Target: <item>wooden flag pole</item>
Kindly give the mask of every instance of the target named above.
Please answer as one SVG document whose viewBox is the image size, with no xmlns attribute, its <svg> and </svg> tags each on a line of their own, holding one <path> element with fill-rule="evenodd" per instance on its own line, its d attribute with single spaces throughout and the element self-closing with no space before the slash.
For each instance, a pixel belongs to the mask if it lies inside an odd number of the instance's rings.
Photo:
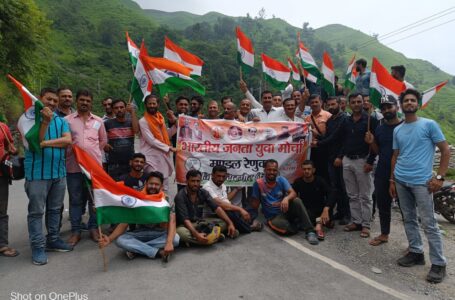
<svg viewBox="0 0 455 300">
<path fill-rule="evenodd" d="M 243 81 L 242 67 L 240 65 L 239 67 L 239 73 L 240 81 Z"/>
</svg>

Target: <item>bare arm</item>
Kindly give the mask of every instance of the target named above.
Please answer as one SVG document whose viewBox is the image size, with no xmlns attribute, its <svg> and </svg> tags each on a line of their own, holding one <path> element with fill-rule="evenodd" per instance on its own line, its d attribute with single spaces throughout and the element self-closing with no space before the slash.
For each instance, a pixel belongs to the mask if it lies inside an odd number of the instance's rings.
<svg viewBox="0 0 455 300">
<path fill-rule="evenodd" d="M 438 143 L 435 145 L 439 148 L 441 155 L 438 171 L 438 174 L 444 176 L 446 175 L 448 169 L 450 158 L 450 150 L 447 141 L 443 141 Z"/>
<path fill-rule="evenodd" d="M 131 115 L 132 127 L 133 131 L 135 135 L 139 133 L 139 126 L 138 119 L 136 113 L 136 111 L 131 103 L 128 103 L 127 106 L 127 110 L 130 114 Z"/>
<path fill-rule="evenodd" d="M 72 139 L 71 134 L 70 132 L 67 132 L 63 133 L 61 138 L 54 139 L 50 140 L 42 140 L 40 144 L 41 148 L 49 147 L 58 148 L 65 148 L 70 145 L 72 144 Z"/>
<path fill-rule="evenodd" d="M 200 233 L 195 229 L 193 225 L 189 219 L 185 219 L 184 221 L 184 225 L 191 233 L 193 237 L 197 240 L 202 243 L 207 243 L 208 241 L 208 240 L 205 235 L 206 234 Z"/>
<path fill-rule="evenodd" d="M 128 224 L 126 223 L 121 223 L 123 224 L 118 224 L 118 225 L 115 229 L 109 236 L 105 235 L 102 235 L 100 238 L 99 243 L 98 243 L 100 248 L 103 248 L 108 246 L 111 242 L 115 240 L 127 230 L 128 226 Z"/>
<path fill-rule="evenodd" d="M 166 243 L 164 249 L 164 251 L 166 255 L 174 251 L 173 241 L 176 233 L 176 217 L 175 213 L 171 213 L 168 225 L 168 229 Z"/>
<path fill-rule="evenodd" d="M 396 198 L 397 195 L 396 190 L 394 174 L 394 171 L 398 155 L 399 155 L 399 150 L 397 149 L 395 150 L 394 150 L 391 161 L 391 171 L 390 178 L 389 193 L 392 198 Z"/>
</svg>

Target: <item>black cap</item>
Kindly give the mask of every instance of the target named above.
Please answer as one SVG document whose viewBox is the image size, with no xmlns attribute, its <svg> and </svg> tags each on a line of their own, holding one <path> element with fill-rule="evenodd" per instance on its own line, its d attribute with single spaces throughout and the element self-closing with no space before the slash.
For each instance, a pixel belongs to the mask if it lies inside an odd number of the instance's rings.
<svg viewBox="0 0 455 300">
<path fill-rule="evenodd" d="M 381 102 L 379 106 L 381 109 L 384 104 L 397 105 L 397 99 L 391 95 L 386 95 L 382 97 L 381 98 Z"/>
</svg>

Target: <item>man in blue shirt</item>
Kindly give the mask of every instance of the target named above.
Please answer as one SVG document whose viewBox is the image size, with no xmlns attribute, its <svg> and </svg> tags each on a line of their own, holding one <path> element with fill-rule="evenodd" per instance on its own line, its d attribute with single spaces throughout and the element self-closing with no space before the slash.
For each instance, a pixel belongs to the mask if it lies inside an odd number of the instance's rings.
<svg viewBox="0 0 455 300">
<path fill-rule="evenodd" d="M 421 224 L 429 243 L 431 268 L 427 276 L 427 281 L 435 283 L 442 282 L 446 274 L 446 259 L 443 254 L 443 243 L 434 213 L 433 193 L 437 191 L 442 187 L 449 163 L 450 155 L 448 144 L 441 130 L 435 121 L 417 116 L 418 102 L 421 97 L 420 93 L 413 89 L 408 89 L 400 95 L 400 102 L 405 118 L 405 122 L 394 129 L 393 138 L 393 151 L 390 179 L 390 186 L 389 191 L 392 197 L 398 195 L 403 215 L 405 231 L 409 244 L 409 252 L 397 261 L 400 266 L 409 267 L 415 265 L 421 265 L 425 264 L 422 239 L 419 230 L 419 223 L 417 219 L 417 210 L 421 220 Z M 432 176 L 435 146 L 439 148 L 441 157 L 437 176 Z"/>
<path fill-rule="evenodd" d="M 39 134 L 41 153 L 30 151 L 25 135 L 31 125 L 35 123 L 34 108 L 33 106 L 21 116 L 18 123 L 18 128 L 22 135 L 25 149 L 25 191 L 29 199 L 28 212 L 27 218 L 30 242 L 32 250 L 32 262 L 37 265 L 43 265 L 47 263 L 47 257 L 45 250 L 50 251 L 67 252 L 73 249 L 59 237 L 60 227 L 60 213 L 64 198 L 66 185 L 65 148 L 72 143 L 68 123 L 55 113 L 58 103 L 58 97 L 55 90 L 45 87 L 40 94 L 40 99 L 45 106 L 41 111 L 41 121 Z M 47 217 L 47 242 L 42 231 L 42 222 L 44 213 Z"/>
<path fill-rule="evenodd" d="M 278 175 L 278 161 L 269 158 L 264 164 L 264 177 L 259 179 L 254 183 L 251 198 L 251 204 L 253 208 L 258 208 L 261 203 L 263 213 L 271 229 L 280 234 L 294 234 L 301 230 L 306 231 L 306 237 L 310 244 L 316 245 L 319 243 L 317 238 L 311 221 L 301 199 L 297 198 L 297 194 L 291 186 L 287 179 Z"/>
<path fill-rule="evenodd" d="M 369 96 L 370 90 L 369 92 L 370 84 L 370 77 L 371 73 L 367 68 L 367 62 L 364 58 L 357 60 L 356 63 L 355 67 L 358 74 L 356 81 L 355 92 L 360 94 L 364 96 Z"/>
</svg>

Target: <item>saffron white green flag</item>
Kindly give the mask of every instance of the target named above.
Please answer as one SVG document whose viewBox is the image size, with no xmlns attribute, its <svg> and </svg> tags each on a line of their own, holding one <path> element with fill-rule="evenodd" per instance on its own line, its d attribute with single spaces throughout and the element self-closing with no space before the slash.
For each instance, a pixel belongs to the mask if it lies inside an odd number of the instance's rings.
<svg viewBox="0 0 455 300">
<path fill-rule="evenodd" d="M 165 37 L 165 44 L 164 53 L 163 57 L 176 62 L 180 63 L 189 68 L 192 69 L 191 74 L 192 75 L 200 77 L 202 72 L 202 68 L 204 61 L 197 56 L 187 51 L 171 41 L 166 35 Z"/>
<path fill-rule="evenodd" d="M 348 68 L 346 72 L 344 87 L 352 91 L 354 90 L 356 82 L 356 79 L 358 75 L 357 71 L 355 67 L 355 55 L 354 55 L 349 63 Z"/>
<path fill-rule="evenodd" d="M 333 63 L 329 55 L 326 51 L 324 51 L 323 56 L 323 61 L 321 71 L 322 69 L 322 86 L 323 88 L 329 96 L 331 96 L 335 95 L 335 75 Z"/>
<path fill-rule="evenodd" d="M 421 102 L 420 104 L 422 109 L 423 109 L 427 106 L 429 102 L 436 93 L 440 91 L 440 89 L 448 83 L 448 80 L 446 80 L 427 90 L 422 93 Z"/>
<path fill-rule="evenodd" d="M 321 74 L 318 68 L 314 59 L 307 48 L 304 46 L 303 42 L 299 42 L 298 56 L 301 61 L 302 67 L 309 75 L 307 78 L 311 81 L 314 82 L 315 79 L 318 84 L 321 77 Z"/>
<path fill-rule="evenodd" d="M 395 79 L 379 61 L 378 59 L 374 57 L 371 70 L 370 81 L 370 101 L 375 107 L 379 107 L 382 98 L 387 95 L 391 95 L 398 100 L 399 96 L 406 88 L 404 83 Z"/>
<path fill-rule="evenodd" d="M 241 31 L 240 27 L 237 26 L 236 29 L 237 43 L 238 55 L 237 57 L 238 61 L 244 72 L 249 72 L 254 66 L 254 51 L 252 43 L 250 39 Z"/>
<path fill-rule="evenodd" d="M 261 54 L 262 60 L 262 66 L 264 77 L 272 86 L 278 89 L 283 90 L 285 89 L 289 80 L 291 70 L 280 62 L 269 57 L 263 53 Z"/>
</svg>

